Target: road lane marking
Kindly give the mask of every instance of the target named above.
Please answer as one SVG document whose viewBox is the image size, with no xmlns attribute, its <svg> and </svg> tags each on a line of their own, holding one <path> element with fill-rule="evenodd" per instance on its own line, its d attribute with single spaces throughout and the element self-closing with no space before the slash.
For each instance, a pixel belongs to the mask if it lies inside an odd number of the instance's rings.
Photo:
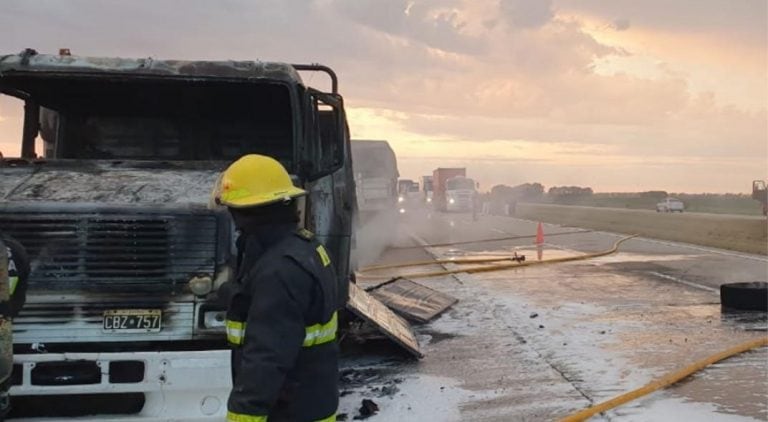
<svg viewBox="0 0 768 422">
<path fill-rule="evenodd" d="M 702 285 L 692 282 L 676 277 L 654 271 L 649 271 L 649 274 L 653 275 L 657 277 L 665 279 L 686 285 L 692 287 L 708 291 L 710 292 L 719 293 L 719 289 L 714 288 L 707 286 Z"/>
</svg>

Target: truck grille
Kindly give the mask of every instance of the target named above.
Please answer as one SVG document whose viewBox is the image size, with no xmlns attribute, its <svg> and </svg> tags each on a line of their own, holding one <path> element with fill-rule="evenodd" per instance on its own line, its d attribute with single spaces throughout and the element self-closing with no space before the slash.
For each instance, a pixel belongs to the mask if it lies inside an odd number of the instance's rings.
<svg viewBox="0 0 768 422">
<path fill-rule="evenodd" d="M 188 302 L 171 302 L 147 298 L 142 300 L 128 299 L 88 298 L 82 297 L 81 300 L 71 300 L 55 302 L 49 301 L 27 303 L 13 323 L 13 339 L 15 344 L 37 343 L 107 342 L 132 341 L 161 341 L 186 340 L 193 337 L 195 304 Z M 158 333 L 104 333 L 102 329 L 104 312 L 110 310 L 133 308 L 158 309 L 162 311 L 162 330 Z"/>
<path fill-rule="evenodd" d="M 29 283 L 31 289 L 59 290 L 87 288 L 92 291 L 158 291 L 175 292 L 180 283 L 186 283 L 192 274 L 202 273 L 212 275 L 215 269 L 217 234 L 216 218 L 212 215 L 168 215 L 68 214 L 64 213 L 16 214 L 0 214 L 0 232 L 10 235 L 23 244 L 33 265 Z"/>
</svg>

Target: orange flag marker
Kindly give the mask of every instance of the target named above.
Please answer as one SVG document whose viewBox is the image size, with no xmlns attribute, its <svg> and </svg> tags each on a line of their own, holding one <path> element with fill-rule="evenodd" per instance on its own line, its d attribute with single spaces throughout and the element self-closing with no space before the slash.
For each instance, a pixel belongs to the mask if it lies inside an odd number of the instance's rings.
<svg viewBox="0 0 768 422">
<path fill-rule="evenodd" d="M 537 228 L 536 239 L 535 243 L 538 245 L 542 245 L 544 242 L 544 234 L 542 224 L 543 223 L 539 222 Z"/>
</svg>

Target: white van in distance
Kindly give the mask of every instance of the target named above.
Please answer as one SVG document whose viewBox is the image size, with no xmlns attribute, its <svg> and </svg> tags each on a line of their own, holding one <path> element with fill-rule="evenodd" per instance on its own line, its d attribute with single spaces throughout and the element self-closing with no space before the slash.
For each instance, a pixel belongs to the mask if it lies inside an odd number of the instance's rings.
<svg viewBox="0 0 768 422">
<path fill-rule="evenodd" d="M 684 203 L 678 199 L 669 197 L 662 201 L 656 204 L 656 212 L 678 212 L 682 213 L 684 210 Z"/>
</svg>

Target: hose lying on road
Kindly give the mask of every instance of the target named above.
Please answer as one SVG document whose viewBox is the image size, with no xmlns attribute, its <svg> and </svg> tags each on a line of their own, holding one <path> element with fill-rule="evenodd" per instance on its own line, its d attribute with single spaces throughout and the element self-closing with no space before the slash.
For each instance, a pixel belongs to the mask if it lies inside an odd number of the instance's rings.
<svg viewBox="0 0 768 422">
<path fill-rule="evenodd" d="M 642 387 L 616 397 L 573 414 L 560 420 L 560 422 L 572 422 L 583 421 L 595 415 L 606 411 L 676 383 L 701 370 L 708 366 L 741 353 L 761 347 L 768 346 L 768 337 L 763 337 L 758 339 L 746 342 L 696 362 L 688 366 L 656 380 Z"/>
<path fill-rule="evenodd" d="M 399 250 L 406 249 L 418 249 L 430 247 L 442 247 L 459 245 L 481 243 L 487 243 L 499 241 L 517 240 L 524 239 L 533 239 L 537 237 L 537 235 L 521 235 L 505 237 L 484 239 L 443 243 L 428 244 L 409 246 L 397 246 L 390 248 Z M 593 230 L 583 229 L 585 230 L 580 230 L 558 233 L 547 234 L 547 237 L 593 232 Z"/>
<path fill-rule="evenodd" d="M 409 279 L 434 277 L 462 273 L 476 273 L 500 271 L 532 266 L 576 261 L 590 259 L 609 255 L 616 252 L 621 244 L 626 241 L 638 235 L 632 235 L 620 239 L 609 249 L 605 251 L 593 253 L 570 257 L 565 257 L 539 261 L 528 261 L 491 265 L 482 267 L 436 271 L 419 273 L 405 274 L 398 275 L 399 277 Z M 370 275 L 360 274 L 357 278 L 374 279 L 378 279 L 391 278 L 391 276 L 379 275 Z M 385 268 L 391 268 L 408 267 L 413 266 L 414 263 L 406 263 L 387 266 Z M 482 260 L 473 260 L 447 260 L 449 263 L 467 263 L 462 261 L 472 261 L 476 263 Z M 438 263 L 445 260 L 440 260 L 436 261 L 424 261 L 423 265 L 430 265 Z M 487 258 L 492 261 L 509 260 L 513 257 L 507 257 L 502 259 Z M 367 271 L 371 271 L 370 267 Z"/>
<path fill-rule="evenodd" d="M 508 256 L 504 256 L 489 258 L 478 258 L 456 259 L 444 259 L 417 261 L 412 261 L 395 264 L 381 265 L 365 267 L 357 271 L 361 273 L 391 269 L 419 266 L 446 264 L 476 264 L 505 261 L 510 261 L 521 262 L 521 255 L 510 255 Z"/>
</svg>

